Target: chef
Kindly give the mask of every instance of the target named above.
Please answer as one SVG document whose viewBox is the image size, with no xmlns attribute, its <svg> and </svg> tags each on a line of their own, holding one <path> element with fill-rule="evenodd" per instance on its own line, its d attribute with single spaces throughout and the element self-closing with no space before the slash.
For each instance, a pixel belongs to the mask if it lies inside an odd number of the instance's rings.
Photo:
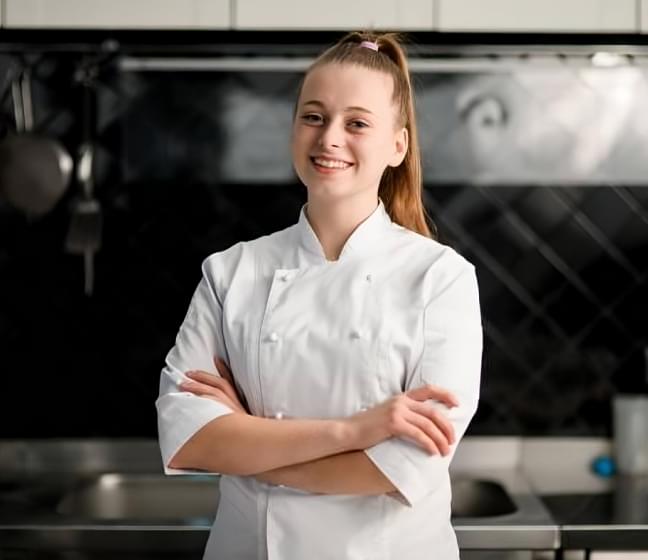
<svg viewBox="0 0 648 560">
<path fill-rule="evenodd" d="M 219 508 L 204 552 L 204 560 L 388 560 L 459 559 L 458 546 L 450 520 L 451 489 L 448 468 L 460 440 L 476 410 L 479 396 L 482 348 L 482 326 L 475 266 L 453 249 L 436 241 L 426 222 L 421 193 L 421 167 L 407 60 L 397 35 L 350 33 L 316 59 L 307 71 L 298 96 L 292 130 L 293 165 L 308 194 L 295 225 L 211 255 L 202 263 L 202 276 L 163 369 L 157 406 L 161 453 L 166 474 L 208 472 L 221 474 Z"/>
</svg>

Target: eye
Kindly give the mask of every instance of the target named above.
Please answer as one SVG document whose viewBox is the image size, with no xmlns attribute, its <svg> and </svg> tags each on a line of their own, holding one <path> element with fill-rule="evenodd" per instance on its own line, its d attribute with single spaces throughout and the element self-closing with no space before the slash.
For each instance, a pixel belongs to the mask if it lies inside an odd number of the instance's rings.
<svg viewBox="0 0 648 560">
<path fill-rule="evenodd" d="M 311 114 L 306 114 L 301 117 L 304 122 L 313 124 L 317 124 L 321 122 L 323 120 L 321 115 L 317 114 L 309 113 Z"/>
<path fill-rule="evenodd" d="M 364 128 L 370 126 L 366 122 L 359 120 L 354 120 L 349 123 L 352 128 L 356 128 L 359 129 Z"/>
</svg>

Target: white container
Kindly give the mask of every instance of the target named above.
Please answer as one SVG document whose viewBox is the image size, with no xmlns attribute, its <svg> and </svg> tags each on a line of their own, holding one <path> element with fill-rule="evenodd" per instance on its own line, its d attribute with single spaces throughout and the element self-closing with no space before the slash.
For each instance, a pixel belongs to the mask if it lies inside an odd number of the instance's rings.
<svg viewBox="0 0 648 560">
<path fill-rule="evenodd" d="M 648 474 L 648 395 L 620 394 L 613 397 L 613 419 L 614 453 L 618 471 L 623 474 Z"/>
</svg>

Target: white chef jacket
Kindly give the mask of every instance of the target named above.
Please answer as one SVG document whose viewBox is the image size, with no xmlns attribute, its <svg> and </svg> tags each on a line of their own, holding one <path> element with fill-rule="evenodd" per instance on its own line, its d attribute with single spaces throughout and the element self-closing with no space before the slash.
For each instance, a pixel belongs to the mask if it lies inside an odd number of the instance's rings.
<svg viewBox="0 0 648 560">
<path fill-rule="evenodd" d="M 233 411 L 221 403 L 178 390 L 185 370 L 200 369 L 214 372 L 213 355 L 224 357 L 253 415 L 278 418 L 343 418 L 428 382 L 451 390 L 461 404 L 447 412 L 459 441 L 476 411 L 479 393 L 482 349 L 482 331 L 478 288 L 474 266 L 451 248 L 393 223 L 380 199 L 376 210 L 351 233 L 337 261 L 328 261 L 302 207 L 298 222 L 291 227 L 210 255 L 202 264 L 202 276 L 161 374 L 160 395 L 156 402 L 161 452 L 166 474 L 192 473 L 196 471 L 168 468 L 168 462 L 185 442 L 207 422 Z M 448 469 L 456 444 L 449 456 L 431 455 L 408 439 L 393 437 L 363 451 L 400 492 L 373 496 L 316 494 L 258 481 L 252 476 L 220 476 L 220 502 L 204 555 L 204 560 L 395 560 L 450 560 L 459 558 L 456 538 L 450 520 L 451 491 Z M 445 406 L 430 400 L 430 406 Z"/>
</svg>

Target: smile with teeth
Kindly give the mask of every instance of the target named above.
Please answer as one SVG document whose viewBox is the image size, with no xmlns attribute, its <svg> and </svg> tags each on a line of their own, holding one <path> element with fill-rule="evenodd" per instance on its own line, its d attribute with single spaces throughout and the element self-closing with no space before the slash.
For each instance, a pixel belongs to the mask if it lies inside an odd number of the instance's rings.
<svg viewBox="0 0 648 560">
<path fill-rule="evenodd" d="M 333 160 L 324 158 L 314 157 L 313 156 L 312 161 L 317 165 L 328 168 L 345 169 L 351 166 L 353 164 L 340 160 Z"/>
</svg>

